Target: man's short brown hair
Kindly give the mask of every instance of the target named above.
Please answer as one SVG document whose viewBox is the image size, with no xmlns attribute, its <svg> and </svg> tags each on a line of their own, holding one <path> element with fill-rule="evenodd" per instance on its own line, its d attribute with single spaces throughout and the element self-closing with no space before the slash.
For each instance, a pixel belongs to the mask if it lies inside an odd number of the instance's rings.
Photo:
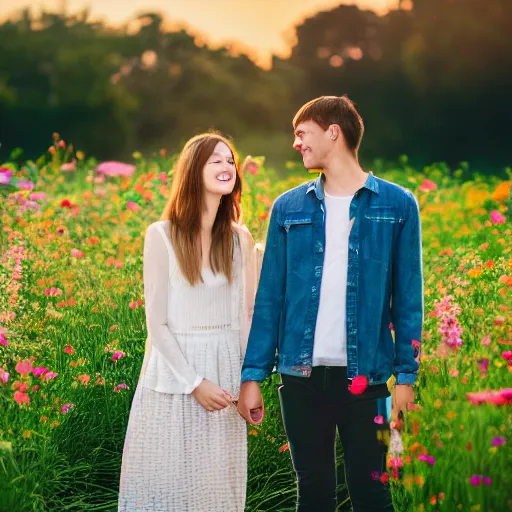
<svg viewBox="0 0 512 512">
<path fill-rule="evenodd" d="M 339 125 L 347 144 L 348 148 L 357 155 L 364 131 L 363 121 L 354 104 L 346 95 L 340 97 L 334 96 L 322 96 L 314 99 L 303 105 L 296 114 L 292 122 L 294 131 L 300 123 L 308 121 L 314 121 L 325 130 L 331 125 L 335 124 Z"/>
</svg>

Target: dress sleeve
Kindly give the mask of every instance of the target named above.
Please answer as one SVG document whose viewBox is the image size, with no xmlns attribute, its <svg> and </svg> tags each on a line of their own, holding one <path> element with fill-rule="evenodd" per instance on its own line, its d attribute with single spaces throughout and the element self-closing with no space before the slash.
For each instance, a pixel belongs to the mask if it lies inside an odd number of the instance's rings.
<svg viewBox="0 0 512 512">
<path fill-rule="evenodd" d="M 144 294 L 147 329 L 152 345 L 161 355 L 166 364 L 177 379 L 184 384 L 185 393 L 189 394 L 200 384 L 203 379 L 187 361 L 175 337 L 168 326 L 168 298 L 171 291 L 169 275 L 170 261 L 170 244 L 162 227 L 156 223 L 149 226 L 146 232 L 144 244 L 143 263 Z"/>
</svg>

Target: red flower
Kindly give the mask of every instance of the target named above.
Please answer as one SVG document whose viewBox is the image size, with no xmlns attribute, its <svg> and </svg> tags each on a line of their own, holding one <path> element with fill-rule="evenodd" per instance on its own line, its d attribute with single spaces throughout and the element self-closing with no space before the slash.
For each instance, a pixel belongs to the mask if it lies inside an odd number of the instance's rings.
<svg viewBox="0 0 512 512">
<path fill-rule="evenodd" d="M 285 451 L 289 450 L 289 443 L 286 443 L 286 444 L 282 446 L 279 448 L 279 452 L 281 453 Z"/>
<path fill-rule="evenodd" d="M 60 204 L 61 207 L 64 208 L 70 208 L 72 207 L 72 203 L 67 199 L 63 199 Z"/>
<path fill-rule="evenodd" d="M 362 375 L 361 375 L 354 378 L 349 386 L 349 390 L 351 393 L 356 395 L 364 393 L 368 386 L 368 380 L 366 376 Z"/>
</svg>

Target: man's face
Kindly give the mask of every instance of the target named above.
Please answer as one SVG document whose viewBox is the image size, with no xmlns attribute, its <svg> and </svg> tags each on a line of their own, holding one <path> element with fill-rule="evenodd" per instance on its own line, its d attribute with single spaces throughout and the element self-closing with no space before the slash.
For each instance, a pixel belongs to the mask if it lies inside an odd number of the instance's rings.
<svg viewBox="0 0 512 512">
<path fill-rule="evenodd" d="M 324 168 L 326 157 L 332 148 L 332 140 L 329 135 L 329 130 L 325 131 L 318 124 L 313 121 L 306 121 L 297 125 L 294 134 L 296 136 L 292 147 L 302 154 L 304 166 L 308 169 Z"/>
</svg>

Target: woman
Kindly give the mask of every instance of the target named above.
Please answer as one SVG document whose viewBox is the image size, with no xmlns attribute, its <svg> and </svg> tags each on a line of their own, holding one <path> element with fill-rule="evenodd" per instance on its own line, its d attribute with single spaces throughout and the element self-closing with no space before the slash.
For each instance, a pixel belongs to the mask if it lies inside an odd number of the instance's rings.
<svg viewBox="0 0 512 512">
<path fill-rule="evenodd" d="M 187 142 L 177 162 L 170 197 L 161 221 L 151 224 L 145 235 L 143 268 L 145 305 L 148 335 L 141 373 L 132 404 L 124 446 L 120 482 L 119 511 L 170 512 L 243 512 L 245 503 L 247 464 L 247 444 L 246 423 L 238 414 L 236 404 L 240 386 L 240 372 L 245 352 L 256 286 L 252 236 L 240 223 L 241 176 L 233 148 L 226 139 L 213 132 L 194 137 Z"/>
</svg>

